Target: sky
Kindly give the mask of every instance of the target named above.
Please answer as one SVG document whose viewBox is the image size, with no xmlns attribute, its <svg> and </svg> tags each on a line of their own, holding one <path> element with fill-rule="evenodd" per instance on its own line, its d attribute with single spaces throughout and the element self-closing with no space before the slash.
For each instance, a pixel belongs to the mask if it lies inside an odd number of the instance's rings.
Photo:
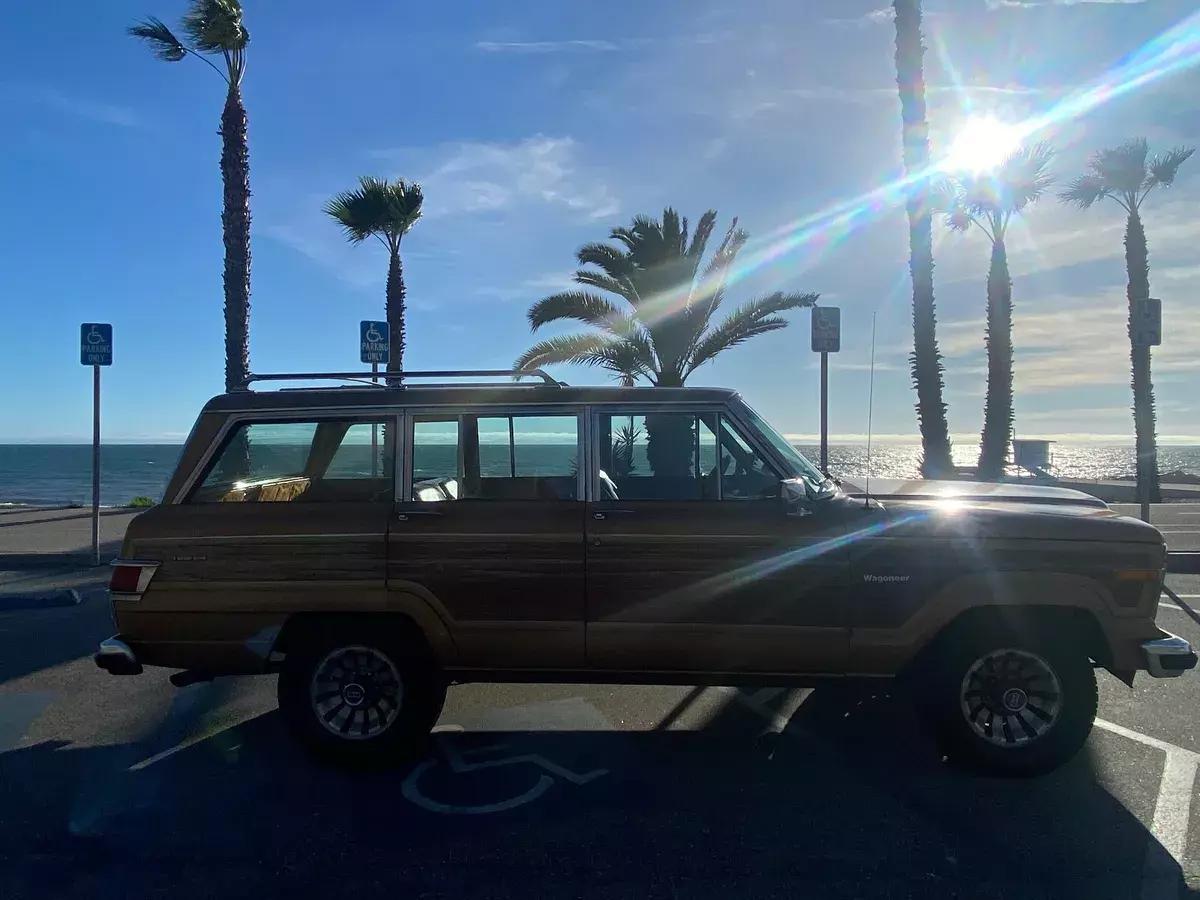
<svg viewBox="0 0 1200 900">
<path fill-rule="evenodd" d="M 911 348 L 911 295 L 904 210 L 886 199 L 862 200 L 901 174 L 892 23 L 882 0 L 702 0 L 601 4 L 359 1 L 245 0 L 251 38 L 244 92 L 249 118 L 252 199 L 251 367 L 255 372 L 357 370 L 358 320 L 382 317 L 386 255 L 375 245 L 350 246 L 321 206 L 365 174 L 420 181 L 426 196 L 425 216 L 404 240 L 410 369 L 507 367 L 533 341 L 524 314 L 532 302 L 569 284 L 575 250 L 640 213 L 658 216 L 670 204 L 693 221 L 716 209 L 721 233 L 735 215 L 753 237 L 729 305 L 772 290 L 813 291 L 842 310 L 842 350 L 830 363 L 830 428 L 835 442 L 867 431 L 872 314 L 876 322 L 873 430 L 880 440 L 914 440 L 918 428 L 906 356 Z M 103 428 L 106 441 L 181 441 L 205 400 L 222 389 L 223 344 L 218 123 L 225 85 L 197 59 L 163 64 L 123 31 L 145 14 L 176 24 L 186 5 L 178 0 L 6 0 L 0 81 L 0 178 L 7 214 L 0 218 L 0 308 L 5 326 L 0 363 L 0 443 L 90 440 L 91 375 L 77 357 L 80 322 L 112 322 L 116 363 L 104 372 Z M 934 153 L 942 153 L 970 114 L 1046 122 L 1031 138 L 1051 140 L 1060 184 L 1079 174 L 1093 151 L 1144 135 L 1156 149 L 1200 144 L 1200 20 L 1192 0 L 928 0 L 926 72 Z M 1121 210 L 1112 202 L 1079 212 L 1047 196 L 1013 227 L 1009 240 L 1015 307 L 1016 434 L 1075 440 L 1132 440 Z M 1163 300 L 1164 344 L 1153 353 L 1162 440 L 1200 444 L 1200 219 L 1200 157 L 1144 206 L 1154 294 Z M 936 296 L 950 429 L 958 442 L 977 442 L 983 407 L 986 237 L 951 233 L 936 224 Z M 699 370 L 688 383 L 734 387 L 784 434 L 809 436 L 819 430 L 817 358 L 809 350 L 809 313 L 799 311 L 791 327 L 734 349 Z M 604 383 L 596 371 L 560 367 L 555 376 L 574 383 Z"/>
</svg>

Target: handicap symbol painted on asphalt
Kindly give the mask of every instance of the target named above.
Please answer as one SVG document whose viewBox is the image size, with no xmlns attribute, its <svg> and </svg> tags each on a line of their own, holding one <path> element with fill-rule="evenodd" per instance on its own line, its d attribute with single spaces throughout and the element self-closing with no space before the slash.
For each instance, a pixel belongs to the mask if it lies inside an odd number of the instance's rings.
<svg viewBox="0 0 1200 900">
<path fill-rule="evenodd" d="M 416 766 L 402 784 L 402 792 L 406 799 L 423 809 L 434 813 L 473 815 L 495 813 L 511 810 L 537 800 L 550 789 L 558 778 L 577 786 L 582 786 L 608 773 L 607 769 L 598 769 L 582 774 L 567 769 L 540 755 L 527 753 L 477 761 L 470 761 L 484 755 L 507 749 L 506 743 L 495 744 L 460 752 L 446 735 L 438 735 L 438 745 L 445 762 L 454 773 L 461 774 L 516 765 L 534 765 L 544 770 L 530 789 L 517 796 L 493 803 L 476 805 L 460 805 L 443 803 L 427 796 L 420 788 L 421 778 L 441 763 L 439 759 L 426 760 Z"/>
</svg>

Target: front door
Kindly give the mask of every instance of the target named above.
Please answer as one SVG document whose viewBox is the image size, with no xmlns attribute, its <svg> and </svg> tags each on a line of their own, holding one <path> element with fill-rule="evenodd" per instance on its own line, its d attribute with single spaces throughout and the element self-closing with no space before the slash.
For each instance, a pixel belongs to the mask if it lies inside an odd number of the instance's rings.
<svg viewBox="0 0 1200 900">
<path fill-rule="evenodd" d="M 781 475 L 734 425 L 719 413 L 633 412 L 597 414 L 598 498 L 589 504 L 586 518 L 588 593 L 587 653 L 589 666 L 602 669 L 714 672 L 836 673 L 845 667 L 849 634 L 840 599 L 849 575 L 841 516 L 823 514 L 819 501 L 788 505 L 781 496 Z"/>
<path fill-rule="evenodd" d="M 584 573 L 580 417 L 576 411 L 524 412 L 518 409 L 472 413 L 434 413 L 410 415 L 408 466 L 403 497 L 396 504 L 388 530 L 388 590 L 413 590 L 431 602 L 448 623 L 462 667 L 486 669 L 577 669 L 584 665 Z"/>
</svg>

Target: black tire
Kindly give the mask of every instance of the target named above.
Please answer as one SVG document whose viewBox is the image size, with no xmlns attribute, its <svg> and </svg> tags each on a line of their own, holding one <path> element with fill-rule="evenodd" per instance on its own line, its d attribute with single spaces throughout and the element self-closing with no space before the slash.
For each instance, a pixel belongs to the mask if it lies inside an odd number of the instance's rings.
<svg viewBox="0 0 1200 900">
<path fill-rule="evenodd" d="M 278 681 L 278 700 L 282 716 L 297 740 L 320 761 L 351 768 L 378 768 L 410 759 L 427 748 L 429 732 L 439 717 L 445 697 L 445 684 L 427 644 L 408 628 L 383 627 L 374 620 L 351 621 L 306 630 L 292 642 Z"/>
<path fill-rule="evenodd" d="M 942 640 L 917 688 L 922 705 L 930 717 L 943 751 L 951 762 L 980 773 L 997 776 L 1034 776 L 1050 772 L 1072 759 L 1087 741 L 1097 712 L 1098 694 L 1094 669 L 1086 654 L 1066 635 L 1017 634 L 1002 628 L 962 630 Z"/>
</svg>

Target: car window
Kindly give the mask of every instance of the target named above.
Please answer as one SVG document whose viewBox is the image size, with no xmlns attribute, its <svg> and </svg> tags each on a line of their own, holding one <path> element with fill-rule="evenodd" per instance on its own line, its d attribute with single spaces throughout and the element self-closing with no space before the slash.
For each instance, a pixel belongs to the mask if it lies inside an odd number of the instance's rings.
<svg viewBox="0 0 1200 900">
<path fill-rule="evenodd" d="M 431 502 L 454 500 L 577 500 L 578 496 L 579 419 L 577 415 L 475 415 L 418 417 L 414 420 L 412 500 Z"/>
<path fill-rule="evenodd" d="M 230 434 L 209 466 L 204 478 L 187 502 L 191 503 L 228 502 L 342 502 L 391 500 L 393 483 L 392 442 L 384 421 L 324 420 L 303 422 L 263 422 L 241 424 Z"/>
<path fill-rule="evenodd" d="M 721 499 L 728 500 L 772 499 L 779 497 L 781 476 L 747 440 L 730 420 L 723 416 L 720 418 L 721 448 L 721 462 L 720 471 Z"/>
<path fill-rule="evenodd" d="M 627 500 L 687 500 L 718 499 L 717 441 L 713 428 L 715 417 L 701 417 L 692 413 L 603 414 L 599 417 L 601 498 Z"/>
</svg>

